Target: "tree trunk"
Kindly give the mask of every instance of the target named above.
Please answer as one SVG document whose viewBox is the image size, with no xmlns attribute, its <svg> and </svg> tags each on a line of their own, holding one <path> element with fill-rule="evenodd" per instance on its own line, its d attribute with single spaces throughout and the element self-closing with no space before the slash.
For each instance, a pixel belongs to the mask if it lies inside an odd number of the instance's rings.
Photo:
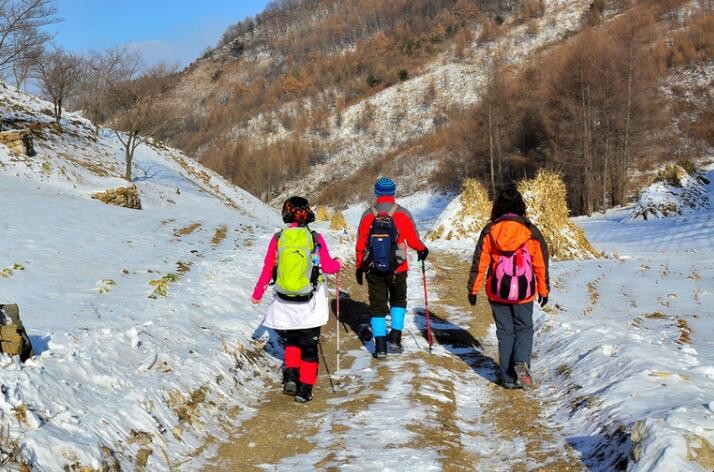
<svg viewBox="0 0 714 472">
<path fill-rule="evenodd" d="M 129 132 L 125 146 L 125 165 L 126 163 L 125 172 L 125 180 L 131 183 L 132 177 L 132 166 L 134 154 L 135 149 L 134 144 L 136 137 L 133 132 Z"/>
<path fill-rule="evenodd" d="M 619 183 L 618 187 L 617 204 L 623 204 L 627 191 L 627 177 L 629 166 L 630 126 L 632 105 L 634 62 L 634 49 L 633 40 L 631 40 L 628 51 L 628 64 L 627 87 L 627 99 L 624 136 L 623 151 L 618 177 Z"/>
<path fill-rule="evenodd" d="M 492 107 L 489 102 L 488 109 L 489 136 L 489 139 L 490 169 L 491 187 L 493 197 L 495 198 L 496 191 L 495 182 L 494 156 L 493 141 L 492 113 Z"/>
</svg>

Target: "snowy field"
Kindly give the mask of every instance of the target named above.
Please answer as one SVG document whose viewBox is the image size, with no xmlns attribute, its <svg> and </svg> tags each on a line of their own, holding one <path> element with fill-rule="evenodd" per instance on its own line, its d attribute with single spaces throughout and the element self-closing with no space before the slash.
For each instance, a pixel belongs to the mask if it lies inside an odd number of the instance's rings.
<svg viewBox="0 0 714 472">
<path fill-rule="evenodd" d="M 608 259 L 554 263 L 551 278 L 553 307 L 538 316 L 537 349 L 539 356 L 533 367 L 541 375 L 543 387 L 537 393 L 543 398 L 558 398 L 559 409 L 553 414 L 574 437 L 573 442 L 590 457 L 586 464 L 596 470 L 607 470 L 616 465 L 607 462 L 618 449 L 631 452 L 630 470 L 707 470 L 714 442 L 714 330 L 711 325 L 714 314 L 714 251 L 714 185 L 706 188 L 710 201 L 709 209 L 680 216 L 648 221 L 629 219 L 628 208 L 589 218 L 577 218 L 595 247 L 608 253 Z M 707 176 L 711 182 L 714 174 L 710 169 Z"/>
<path fill-rule="evenodd" d="M 0 206 L 4 219 L 0 258 L 0 303 L 18 303 L 37 356 L 26 362 L 0 355 L 0 445 L 5 454 L 16 446 L 21 457 L 39 470 L 119 465 L 129 469 L 145 464 L 148 470 L 196 470 L 216 451 L 209 439 L 224 440 L 258 411 L 260 398 L 278 377 L 280 361 L 273 334 L 258 328 L 265 307 L 247 303 L 271 233 L 280 222 L 276 212 L 173 150 L 157 146 L 140 146 L 133 171 L 144 204 L 141 211 L 109 206 L 90 198 L 90 193 L 121 186 L 122 152 L 117 139 L 107 129 L 95 140 L 87 120 L 68 114 L 61 133 L 51 131 L 46 103 L 0 88 L 3 117 L 42 123 L 36 158 L 13 155 L 0 144 Z M 645 221 L 630 218 L 631 208 L 577 220 L 606 259 L 553 263 L 551 305 L 536 315 L 537 331 L 533 369 L 540 386 L 526 397 L 543 405 L 539 421 L 553 429 L 537 463 L 519 462 L 525 468 L 570 460 L 560 445 L 567 443 L 589 469 L 606 471 L 622 465 L 631 470 L 710 470 L 714 427 L 714 281 L 714 188 L 708 185 L 709 207 L 677 217 Z M 481 458 L 477 464 L 489 470 L 509 470 L 516 455 L 521 462 L 530 444 L 499 429 L 489 416 L 497 390 L 493 385 L 493 367 L 476 348 L 436 343 L 433 356 L 424 356 L 422 292 L 417 268 L 410 277 L 407 355 L 391 361 L 391 375 L 374 366 L 368 346 L 348 350 L 344 355 L 353 365 L 343 373 L 348 396 L 326 400 L 330 412 L 316 411 L 306 418 L 319 427 L 307 437 L 314 449 L 274 464 L 279 469 L 312 467 L 316 462 L 346 470 L 382 469 L 439 470 L 459 451 Z M 398 200 L 412 210 L 422 234 L 428 231 L 454 196 L 424 193 Z M 463 302 L 432 294 L 442 320 L 435 320 L 435 330 L 465 332 L 474 320 Z M 347 260 L 352 257 L 354 240 L 340 232 L 327 234 L 331 250 Z M 438 241 L 429 246 L 468 259 L 474 246 L 470 241 Z M 447 431 L 442 447 L 420 447 L 424 431 Z M 349 208 L 344 214 L 354 230 L 365 204 Z M 481 341 L 492 347 L 496 341 L 493 326 Z M 168 294 L 150 297 L 163 278 Z M 445 293 L 465 293 L 465 287 L 454 287 Z M 433 267 L 428 273 L 434 286 L 438 284 Z"/>
</svg>

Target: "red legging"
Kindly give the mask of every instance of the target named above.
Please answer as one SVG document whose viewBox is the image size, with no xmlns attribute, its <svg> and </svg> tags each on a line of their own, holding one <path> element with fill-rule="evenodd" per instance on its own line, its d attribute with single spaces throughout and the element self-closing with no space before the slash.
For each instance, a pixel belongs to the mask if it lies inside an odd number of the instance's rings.
<svg viewBox="0 0 714 472">
<path fill-rule="evenodd" d="M 318 346 L 320 335 L 320 327 L 313 328 L 293 330 L 286 330 L 285 365 L 286 368 L 297 368 L 299 371 L 299 382 L 309 385 L 315 385 L 317 377 L 319 361 L 318 352 Z"/>
</svg>

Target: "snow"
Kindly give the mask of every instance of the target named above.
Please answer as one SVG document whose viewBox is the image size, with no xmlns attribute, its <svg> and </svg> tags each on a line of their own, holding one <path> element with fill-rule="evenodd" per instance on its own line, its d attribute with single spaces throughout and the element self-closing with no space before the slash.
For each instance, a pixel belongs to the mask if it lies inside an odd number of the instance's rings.
<svg viewBox="0 0 714 472">
<path fill-rule="evenodd" d="M 539 354 L 533 367 L 543 386 L 538 392 L 541 398 L 557 397 L 560 407 L 554 414 L 565 430 L 575 437 L 574 444 L 584 454 L 587 465 L 595 470 L 608 470 L 616 464 L 602 459 L 603 455 L 617 461 L 634 451 L 640 461 L 630 461 L 628 470 L 706 470 L 689 459 L 692 439 L 714 441 L 714 417 L 709 407 L 714 389 L 714 340 L 711 322 L 714 311 L 714 237 L 714 210 L 709 209 L 655 221 L 629 220 L 629 208 L 590 218 L 576 218 L 596 248 L 607 250 L 612 257 L 598 261 L 563 262 L 552 265 L 552 308 L 539 312 L 536 349 Z M 630 432 L 630 437 L 618 434 L 618 430 Z M 707 189 L 710 198 L 714 194 L 711 184 Z M 714 174 L 709 167 L 708 179 Z"/>
<path fill-rule="evenodd" d="M 18 262 L 25 267 L 0 280 L 0 301 L 17 304 L 37 356 L 22 364 L 15 358 L 0 355 L 0 423 L 8 430 L 8 441 L 18 441 L 25 460 L 33 464 L 33 470 L 56 470 L 79 465 L 99 469 L 107 461 L 101 447 L 112 449 L 123 468 L 129 468 L 142 446 L 153 450 L 146 466 L 152 470 L 168 470 L 180 463 L 189 465 L 209 436 L 224 437 L 222 425 L 233 420 L 229 412 L 236 407 L 248 407 L 278 360 L 262 355 L 251 361 L 250 351 L 260 350 L 251 337 L 261 321 L 262 309 L 244 303 L 263 258 L 255 248 L 255 233 L 269 233 L 279 221 L 275 211 L 169 148 L 142 146 L 137 149 L 134 173 L 144 209 L 140 211 L 106 205 L 90 198 L 90 193 L 127 184 L 116 176 L 122 167 L 122 149 L 113 133 L 104 129 L 95 143 L 88 123 L 79 116 L 68 114 L 63 121 L 63 134 L 46 129 L 35 141 L 36 157 L 12 155 L 0 144 L 0 189 L 4 236 L 0 241 L 0 266 L 9 267 Z M 1 86 L 2 117 L 49 123 L 42 110 L 50 105 Z M 167 298 L 148 299 L 154 288 L 148 282 L 176 271 L 179 260 L 191 268 L 169 287 Z M 229 236 L 220 244 L 211 243 L 215 229 L 226 224 Z M 176 231 L 193 223 L 201 223 L 193 233 L 179 236 Z M 135 438 L 149 435 L 148 447 Z"/>
<path fill-rule="evenodd" d="M 86 466 L 98 469 L 107 464 L 107 447 L 124 468 L 135 468 L 140 450 L 149 448 L 148 470 L 197 469 L 216 451 L 205 443 L 209 437 L 224 439 L 259 407 L 259 397 L 277 379 L 280 353 L 272 332 L 259 327 L 266 306 L 247 303 L 271 234 L 279 219 L 275 211 L 173 150 L 157 145 L 139 147 L 134 170 L 144 209 L 140 211 L 109 206 L 90 198 L 90 193 L 121 185 L 122 151 L 114 133 L 104 129 L 95 142 L 87 120 L 68 114 L 61 134 L 46 130 L 36 142 L 38 157 L 13 156 L 0 144 L 0 188 L 4 238 L 0 242 L 0 268 L 23 265 L 0 280 L 0 302 L 17 303 L 37 355 L 25 363 L 0 355 L 0 424 L 37 471 Z M 591 470 L 611 470 L 626 463 L 628 470 L 708 470 L 694 460 L 701 449 L 714 442 L 714 340 L 711 320 L 714 313 L 714 211 L 711 206 L 656 220 L 630 219 L 632 208 L 617 209 L 602 215 L 575 219 L 606 259 L 552 263 L 550 306 L 536 312 L 537 329 L 533 372 L 540 387 L 528 393 L 544 405 L 541 419 L 553 428 L 548 461 L 564 456 L 556 446 L 568 442 Z M 317 425 L 311 452 L 286 459 L 273 467 L 309 469 L 315 464 L 349 470 L 441 470 L 449 457 L 448 444 L 418 447 L 416 428 L 450 431 L 443 422 L 451 422 L 458 447 L 477 457 L 484 471 L 549 465 L 523 462 L 527 445 L 518 435 L 506 435 L 489 422 L 495 365 L 476 348 L 435 343 L 432 356 L 425 355 L 422 279 L 413 275 L 408 278 L 409 294 L 404 345 L 408 354 L 388 361 L 392 375 L 382 385 L 368 346 L 343 353 L 354 365 L 341 373 L 348 395 L 330 399 L 331 412 L 312 412 L 305 420 Z M 453 196 L 421 192 L 397 200 L 412 211 L 422 234 L 450 213 Z M 48 123 L 52 120 L 41 112 L 48 104 L 3 87 L 0 91 L 3 116 Z M 435 328 L 465 332 L 473 315 L 430 292 L 430 301 L 442 311 Z M 324 229 L 332 253 L 348 260 L 353 256 L 354 238 Z M 154 288 L 148 282 L 177 271 L 178 261 L 191 268 L 168 286 L 168 297 L 148 298 Z M 440 241 L 428 245 L 469 258 L 473 241 Z M 344 211 L 353 233 L 366 202 Z M 212 242 L 216 229 L 227 226 L 223 242 Z M 495 329 L 481 343 L 495 346 Z M 361 410 L 347 408 L 352 400 L 365 405 Z M 714 192 L 711 184 L 704 188 L 711 203 Z M 427 274 L 436 283 L 430 259 Z M 178 231 L 200 222 L 192 232 Z"/>
</svg>

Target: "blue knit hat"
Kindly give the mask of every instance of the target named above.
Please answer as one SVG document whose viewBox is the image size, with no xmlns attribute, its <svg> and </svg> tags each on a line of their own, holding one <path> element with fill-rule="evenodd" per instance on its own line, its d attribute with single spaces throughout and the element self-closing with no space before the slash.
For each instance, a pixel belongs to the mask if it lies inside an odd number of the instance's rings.
<svg viewBox="0 0 714 472">
<path fill-rule="evenodd" d="M 383 196 L 394 196 L 396 193 L 396 184 L 389 178 L 383 177 L 376 181 L 374 189 L 375 195 L 378 197 Z"/>
</svg>

